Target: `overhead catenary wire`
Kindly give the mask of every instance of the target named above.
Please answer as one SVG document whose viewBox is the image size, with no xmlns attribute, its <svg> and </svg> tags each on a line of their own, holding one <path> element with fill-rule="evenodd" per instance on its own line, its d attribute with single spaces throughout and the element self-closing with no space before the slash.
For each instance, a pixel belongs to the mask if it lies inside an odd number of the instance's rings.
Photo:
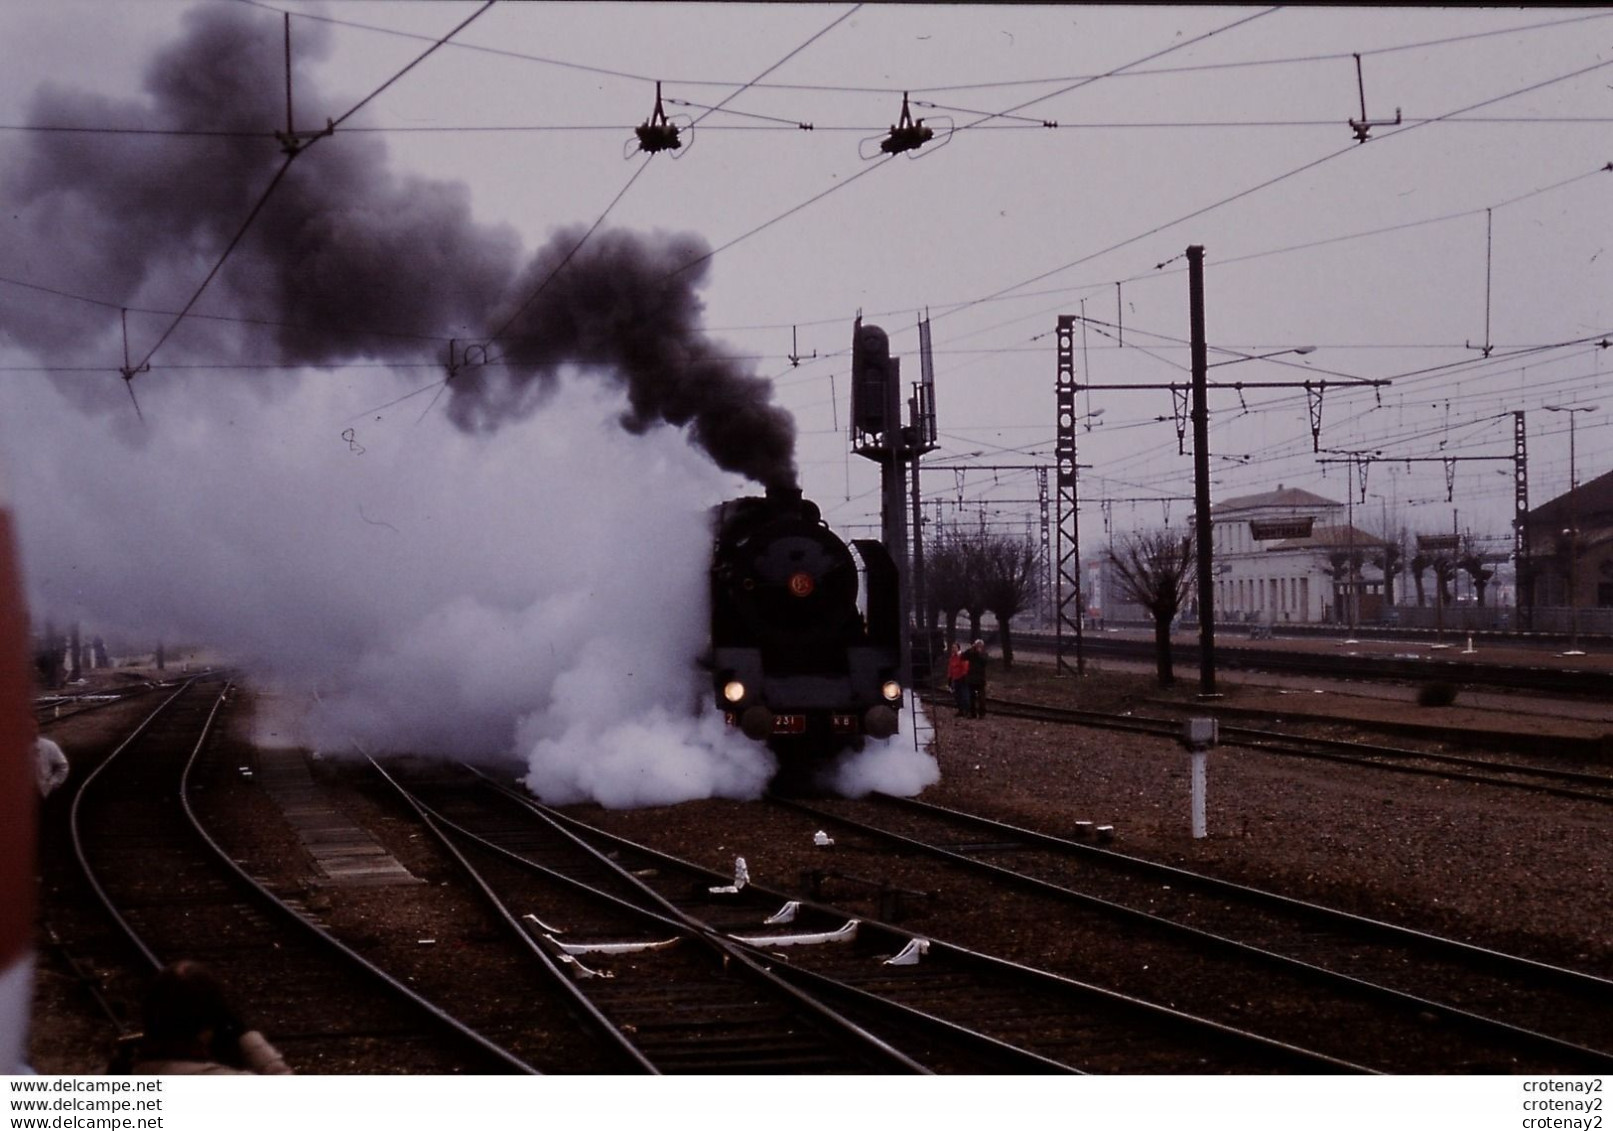
<svg viewBox="0 0 1613 1131">
<path fill-rule="evenodd" d="M 610 212 L 637 180 L 649 163 L 645 161 L 637 170 L 579 241 L 541 282 L 531 295 L 489 340 L 497 340 L 503 337 L 509 328 L 575 256 L 582 246 L 598 229 Z M 771 73 L 812 45 L 856 12 L 861 4 L 852 6 L 762 72 L 759 78 Z M 715 107 L 708 110 L 707 114 L 714 112 L 758 80 L 743 84 Z M 678 269 L 685 270 L 703 260 L 696 260 Z"/>
<path fill-rule="evenodd" d="M 969 302 L 934 314 L 934 319 L 949 317 L 982 302 L 1001 297 L 1102 257 L 1236 202 L 1351 153 L 1357 153 L 1363 148 L 1354 142 L 1142 232 Z M 1613 66 L 1611 58 L 1510 91 L 1414 124 L 1391 130 L 1374 139 L 1379 144 L 1408 134 L 1434 123 L 1521 96 Z"/>
<path fill-rule="evenodd" d="M 1223 261 L 1223 263 L 1229 262 L 1233 262 L 1242 261 L 1249 258 L 1253 258 L 1252 257 L 1232 257 L 1227 260 Z M 983 301 L 982 299 L 976 298 L 977 299 L 965 300 L 964 305 L 971 305 Z M 1117 68 L 1109 72 L 1106 72 L 1106 74 L 1112 76 L 1116 75 L 1121 72 L 1124 68 Z M 754 234 L 762 228 L 758 227 L 757 229 L 753 229 L 752 231 L 747 233 L 739 239 L 749 238 L 748 237 Z M 1451 37 L 1451 41 L 1457 41 L 1468 37 Z M 1445 115 L 1438 119 L 1432 119 L 1435 120 L 1443 120 L 1447 119 L 1450 115 Z M 1496 32 L 1492 33 L 1491 32 L 1481 33 L 1485 35 L 1494 34 L 1501 34 L 1500 32 Z M 343 121 L 351 115 L 352 111 L 349 111 L 348 115 L 343 115 Z M 1272 251 L 1264 254 L 1275 254 L 1280 253 L 1276 250 Z M 809 201 L 805 203 L 811 203 L 820 198 L 815 197 L 812 201 Z M 724 247 L 732 246 L 732 243 L 739 241 L 737 239 Z M 1341 239 L 1348 238 L 1350 237 L 1334 237 L 1334 239 Z M 1329 242 L 1327 241 L 1318 241 L 1318 245 L 1321 243 Z M 1435 222 L 1433 219 L 1428 221 L 1424 221 L 1430 223 Z M 272 7 L 267 5 L 259 5 L 266 7 Z M 349 131 L 350 130 L 357 127 L 349 127 Z M 1305 246 L 1317 246 L 1315 245 L 1302 245 Z M 1140 278 L 1147 276 L 1136 276 Z M 1572 21 L 1561 21 L 1564 22 L 1574 22 Z M 278 11 L 282 9 L 272 9 Z M 1536 190 L 1539 191 L 1545 191 L 1543 190 Z M 782 217 L 778 218 L 782 220 Z M 1388 230 L 1393 230 L 1392 228 Z M 1260 254 L 1259 252 L 1255 254 Z M 945 309 L 943 306 L 943 310 Z"/>
<path fill-rule="evenodd" d="M 306 144 L 290 149 L 280 166 L 241 224 L 189 299 L 144 355 L 136 369 L 148 366 L 152 358 L 182 322 L 239 245 L 277 188 L 283 181 L 296 158 L 327 134 L 319 134 L 307 140 Z M 331 122 L 332 130 L 392 85 L 448 40 L 492 7 L 496 0 L 487 0 L 480 8 L 364 98 L 351 109 Z"/>
<path fill-rule="evenodd" d="M 362 128 L 360 127 L 348 126 L 348 132 L 351 132 L 355 129 Z M 199 317 L 202 315 L 197 315 L 193 312 L 191 317 Z M 942 353 L 951 352 L 956 352 L 943 350 Z M 1218 262 L 1217 266 L 1221 265 Z"/>
<path fill-rule="evenodd" d="M 871 162 L 868 167 L 840 181 L 703 255 L 693 259 L 676 270 L 675 275 L 707 261 L 859 181 L 870 173 L 888 166 L 895 153 Z M 1159 58 L 1246 23 L 1277 9 L 1269 9 L 1251 16 L 1241 17 L 1229 24 L 1183 42 L 1176 43 L 1094 78 L 1080 81 L 1050 95 L 1042 96 L 997 113 L 1013 113 L 1051 97 L 1071 91 L 1150 60 Z M 957 128 L 954 132 L 966 130 L 979 123 L 971 123 Z"/>
<path fill-rule="evenodd" d="M 905 89 L 913 93 L 930 94 L 1029 86 L 1062 85 L 1104 77 L 1136 79 L 1232 70 L 1333 62 L 1352 58 L 1355 53 L 1366 57 L 1449 46 L 1489 38 L 1528 34 L 1612 18 L 1613 12 L 1606 11 L 1365 49 L 1358 52 L 1335 52 L 1129 70 L 1120 74 L 1047 76 L 994 81 L 923 86 L 873 86 L 869 85 L 753 82 L 761 90 L 883 95 L 899 95 Z M 499 57 L 640 83 L 654 82 L 657 76 L 597 64 L 562 59 L 483 44 L 457 41 L 447 45 L 453 50 Z M 299 18 L 399 38 L 431 42 L 430 35 L 272 4 L 262 0 L 239 0 L 245 4 L 279 14 L 291 13 Z M 664 81 L 684 87 L 732 87 L 740 84 L 739 80 L 694 76 L 660 76 Z"/>
</svg>

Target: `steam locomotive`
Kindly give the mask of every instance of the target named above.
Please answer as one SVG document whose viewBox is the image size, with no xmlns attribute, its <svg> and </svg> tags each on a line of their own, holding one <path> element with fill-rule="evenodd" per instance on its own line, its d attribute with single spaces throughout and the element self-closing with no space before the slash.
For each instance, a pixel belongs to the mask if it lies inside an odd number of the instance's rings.
<svg viewBox="0 0 1613 1131">
<path fill-rule="evenodd" d="M 885 738 L 897 732 L 904 693 L 899 681 L 900 613 L 898 571 L 882 543 L 872 540 L 841 541 L 823 522 L 819 508 L 794 488 L 771 487 L 765 498 L 741 497 L 713 509 L 714 547 L 710 573 L 711 594 L 710 665 L 715 700 L 730 724 L 776 751 L 784 765 L 860 746 L 867 737 Z"/>
</svg>

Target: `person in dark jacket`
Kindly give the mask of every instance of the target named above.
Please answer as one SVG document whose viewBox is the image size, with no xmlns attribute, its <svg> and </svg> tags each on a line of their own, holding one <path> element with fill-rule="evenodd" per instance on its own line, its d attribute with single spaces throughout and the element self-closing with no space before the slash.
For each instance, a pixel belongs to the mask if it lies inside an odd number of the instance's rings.
<svg viewBox="0 0 1613 1131">
<path fill-rule="evenodd" d="M 135 1074 L 289 1075 L 293 1073 L 279 1053 L 258 1030 L 247 1029 L 228 1002 L 222 984 L 201 963 L 183 959 L 161 970 L 154 978 L 143 1002 L 142 1017 L 144 1028 L 126 1071 Z"/>
<path fill-rule="evenodd" d="M 987 656 L 983 639 L 976 639 L 966 656 L 967 670 L 966 681 L 968 685 L 970 705 L 970 718 L 985 718 L 985 701 L 987 677 Z"/>
</svg>

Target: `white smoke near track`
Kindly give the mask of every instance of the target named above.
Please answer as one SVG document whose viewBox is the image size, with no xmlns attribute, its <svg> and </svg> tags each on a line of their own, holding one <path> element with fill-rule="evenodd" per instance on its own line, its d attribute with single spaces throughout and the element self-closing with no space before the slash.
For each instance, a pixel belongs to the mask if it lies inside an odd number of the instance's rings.
<svg viewBox="0 0 1613 1131">
<path fill-rule="evenodd" d="M 51 129 L 0 139 L 0 188 L 12 273 L 29 276 L 0 297 L 0 358 L 54 372 L 10 375 L 0 388 L 0 438 L 11 472 L 33 606 L 42 615 L 149 642 L 207 642 L 317 701 L 305 731 L 334 754 L 351 748 L 518 758 L 544 798 L 640 805 L 713 795 L 756 796 L 771 757 L 700 714 L 710 505 L 736 492 L 736 480 L 794 482 L 794 419 L 772 401 L 773 386 L 703 332 L 699 294 L 711 265 L 696 234 L 562 228 L 529 255 L 511 228 L 476 221 L 465 186 L 399 172 L 379 138 L 356 133 L 315 143 L 289 164 L 267 135 L 262 94 L 282 81 L 281 20 L 243 6 L 201 6 L 185 14 L 183 35 L 149 62 L 140 96 L 115 99 L 47 83 L 29 104 L 33 123 L 117 124 L 146 139 Z M 298 21 L 296 89 L 311 121 L 352 103 L 323 93 L 309 67 L 329 50 L 323 25 Z M 277 186 L 191 314 L 172 322 L 271 182 Z M 477 361 L 441 387 L 449 340 L 474 344 Z M 135 360 L 156 351 L 127 390 L 115 371 L 125 325 Z"/>
<path fill-rule="evenodd" d="M 47 383 L 11 381 L 0 387 L 0 440 L 15 488 L 14 502 L 33 607 L 144 644 L 208 641 L 276 685 L 318 695 L 305 730 L 322 749 L 424 752 L 512 760 L 546 801 L 598 800 L 612 806 L 664 804 L 705 796 L 756 797 L 772 770 L 772 757 L 697 708 L 710 691 L 694 661 L 706 643 L 707 505 L 732 492 L 732 482 L 670 428 L 632 437 L 615 426 L 618 398 L 586 382 L 565 381 L 544 413 L 492 435 L 472 436 L 410 405 L 369 414 L 383 385 L 335 374 L 311 374 L 270 403 L 225 382 L 205 398 L 148 388 L 136 444 L 107 415 L 78 413 Z"/>
<path fill-rule="evenodd" d="M 828 766 L 822 776 L 824 786 L 842 797 L 861 797 L 875 791 L 908 798 L 940 780 L 940 768 L 933 755 L 915 747 L 912 734 L 899 733 L 887 739 L 868 741 L 862 750 L 841 755 Z M 918 706 L 916 725 L 911 714 L 904 714 L 903 727 L 912 725 L 920 735 L 930 728 L 922 708 Z"/>
</svg>

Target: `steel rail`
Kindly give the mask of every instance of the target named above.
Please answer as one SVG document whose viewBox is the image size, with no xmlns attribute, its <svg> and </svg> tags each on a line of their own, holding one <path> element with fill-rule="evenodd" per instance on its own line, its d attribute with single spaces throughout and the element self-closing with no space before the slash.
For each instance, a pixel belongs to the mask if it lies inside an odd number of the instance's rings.
<svg viewBox="0 0 1613 1131">
<path fill-rule="evenodd" d="M 234 685 L 226 681 L 213 703 L 181 771 L 178 786 L 178 799 L 190 828 L 223 867 L 262 904 L 276 910 L 290 922 L 307 931 L 321 948 L 341 956 L 350 964 L 380 980 L 389 991 L 517 1071 L 532 1074 L 536 1070 L 450 1016 L 303 917 L 242 869 L 202 825 L 189 800 L 189 776 L 213 730 L 217 717 Z M 200 679 L 199 675 L 186 681 L 130 733 L 80 784 L 70 811 L 70 834 L 80 869 L 107 914 L 155 972 L 165 964 L 118 907 L 99 880 L 85 850 L 80 822 L 81 803 L 92 783 L 152 727 L 153 723 Z"/>
<path fill-rule="evenodd" d="M 450 839 L 447 829 L 468 837 L 475 836 L 427 806 L 368 754 L 364 753 L 367 762 L 414 812 L 471 881 L 487 904 L 532 956 L 593 1030 L 641 1071 L 657 1075 L 659 1071 L 576 984 L 547 951 L 537 943 L 477 869 Z M 484 847 L 501 852 L 508 851 L 483 840 Z M 510 859 L 521 860 L 516 854 L 508 853 Z"/>
<path fill-rule="evenodd" d="M 1458 1007 L 1343 973 L 1067 887 L 999 865 L 989 863 L 923 840 L 897 833 L 792 800 L 774 798 L 773 803 L 895 845 L 942 860 L 957 867 L 1011 883 L 1037 893 L 1098 910 L 1113 917 L 1138 922 L 1164 932 L 1226 950 L 1323 983 L 1409 1007 L 1457 1019 L 1478 1029 L 1565 1055 L 1603 1071 L 1613 1068 L 1613 1052 L 1595 1049 Z"/>
<path fill-rule="evenodd" d="M 1369 663 L 1352 662 L 1351 658 L 1316 652 L 1222 646 L 1215 651 L 1216 664 L 1219 669 L 1280 671 L 1368 681 L 1417 683 L 1442 682 L 1605 698 L 1613 694 L 1613 672 L 1528 665 L 1520 666 L 1429 658 L 1408 659 L 1378 658 Z M 1088 638 L 1085 645 L 1087 653 L 1151 663 L 1155 656 L 1153 641 Z M 1054 650 L 1054 638 L 1015 633 L 1015 649 L 1041 653 Z M 1182 664 L 1198 662 L 1197 644 L 1174 644 L 1172 654 Z"/>
<path fill-rule="evenodd" d="M 1357 928 L 1411 944 L 1447 951 L 1454 955 L 1557 982 L 1572 990 L 1598 993 L 1613 998 L 1613 979 L 1484 947 L 1213 876 L 1076 841 L 915 799 L 874 792 L 869 795 L 880 803 L 970 825 L 1017 840 L 1082 857 L 1094 858 L 1177 883 L 1182 883 Z"/>
<path fill-rule="evenodd" d="M 69 831 L 73 850 L 81 871 L 96 897 L 111 919 L 140 953 L 153 972 L 162 969 L 163 963 L 123 915 L 104 888 L 88 858 L 81 833 L 80 818 L 82 803 L 91 786 L 110 765 L 142 736 L 171 705 L 193 685 L 193 679 L 186 681 L 157 707 L 93 770 L 80 781 L 69 811 Z"/>
<path fill-rule="evenodd" d="M 831 918 L 859 917 L 864 924 L 903 941 L 924 941 L 946 953 L 996 972 L 1034 978 L 1047 987 L 1091 997 L 1165 1023 L 1182 1026 L 1245 1043 L 1266 1053 L 1297 1060 L 1311 1069 L 1376 1074 L 1373 1069 L 1126 994 L 972 950 L 930 935 L 918 935 L 891 924 L 852 915 L 843 909 L 752 883 L 748 888 L 779 902 L 792 901 Z M 552 818 L 604 843 L 639 853 L 647 858 L 718 882 L 724 877 L 700 865 L 554 811 Z M 800 969 L 790 965 L 792 976 Z"/>
<path fill-rule="evenodd" d="M 572 877 L 568 877 L 487 840 L 436 814 L 444 824 L 492 849 L 518 865 L 543 872 L 549 877 L 565 879 L 574 887 L 636 915 L 646 916 L 683 934 L 695 936 L 716 950 L 724 963 L 765 984 L 824 1025 L 850 1039 L 880 1061 L 908 1073 L 931 1074 L 929 1069 L 898 1049 L 772 972 L 750 952 L 710 925 L 690 915 L 557 820 L 559 815 L 532 799 L 493 779 L 474 767 L 466 766 L 483 785 L 537 818 L 553 832 L 646 902 L 638 904 L 623 900 Z"/>
<path fill-rule="evenodd" d="M 795 966 L 775 966 L 775 957 L 759 947 L 739 941 L 719 927 L 680 910 L 676 919 L 599 889 L 529 859 L 439 816 L 442 823 L 488 850 L 512 862 L 671 931 L 699 933 L 726 953 L 736 946 L 774 974 L 797 981 L 810 980 L 820 991 L 827 988 L 848 997 L 877 1003 L 876 1009 L 900 1016 L 906 1023 L 934 1031 L 952 1042 L 970 1045 L 1000 1060 L 1012 1061 L 1017 1071 L 1071 1072 L 1075 1070 L 1029 1051 L 896 1002 L 873 996 L 847 983 L 806 972 Z M 720 881 L 723 877 L 685 861 L 660 856 L 641 846 L 635 848 L 711 881 Z M 847 919 L 849 914 L 823 908 L 824 912 Z M 789 898 L 776 892 L 773 897 L 781 904 Z"/>
<path fill-rule="evenodd" d="M 1236 726 L 1220 726 L 1221 745 L 1384 769 L 1397 772 L 1522 790 L 1571 799 L 1613 804 L 1613 776 L 1464 756 L 1262 730 Z M 1179 721 L 1145 716 L 1115 716 L 1097 712 L 1003 699 L 990 699 L 1000 716 L 1124 731 L 1171 739 L 1178 738 L 1182 729 Z M 1403 764 L 1413 760 L 1492 771 L 1487 774 Z M 1573 782 L 1607 787 L 1607 793 L 1549 784 L 1553 782 Z M 1543 781 L 1517 781 L 1500 775 L 1532 776 Z"/>
<path fill-rule="evenodd" d="M 38 724 L 41 728 L 128 702 L 146 696 L 168 685 L 164 684 L 153 684 L 121 689 L 115 693 L 98 694 L 92 697 L 97 701 L 87 703 L 83 700 L 93 696 L 79 696 L 65 697 L 52 702 L 35 699 L 32 704 L 32 709 Z M 63 707 L 72 704 L 66 713 L 61 713 Z"/>
<path fill-rule="evenodd" d="M 189 794 L 190 776 L 211 728 L 213 719 L 225 700 L 222 693 L 208 718 L 207 727 L 186 762 L 181 774 L 179 795 L 182 808 L 192 828 L 227 869 L 263 902 L 278 912 L 290 923 L 312 936 L 318 944 L 334 952 L 380 983 L 383 987 L 518 1073 L 530 1075 L 541 1075 L 535 1067 L 469 1026 L 370 961 L 282 900 L 239 865 L 210 834 L 193 809 Z"/>
</svg>

